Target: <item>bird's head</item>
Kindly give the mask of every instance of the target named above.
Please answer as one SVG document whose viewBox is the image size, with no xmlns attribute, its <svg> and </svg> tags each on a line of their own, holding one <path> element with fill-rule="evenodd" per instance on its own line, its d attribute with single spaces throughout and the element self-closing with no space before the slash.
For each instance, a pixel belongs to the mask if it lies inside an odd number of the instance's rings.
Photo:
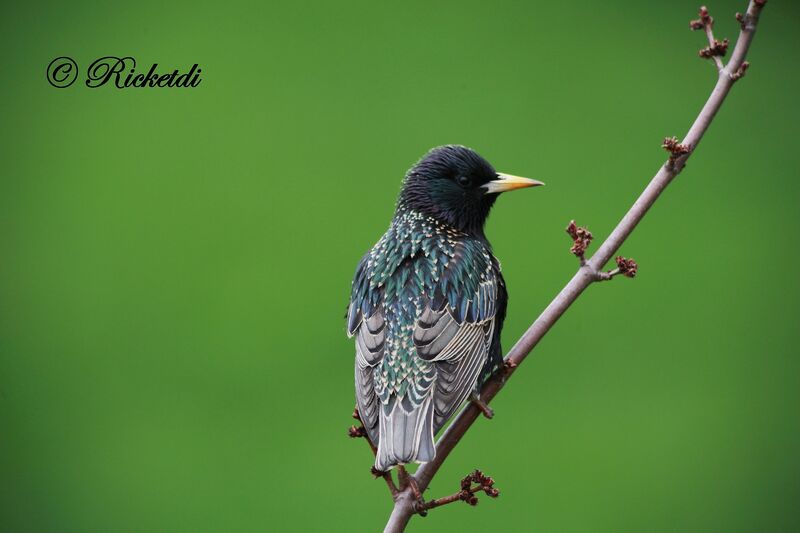
<svg viewBox="0 0 800 533">
<path fill-rule="evenodd" d="M 398 210 L 411 209 L 430 216 L 468 233 L 483 235 L 483 226 L 493 204 L 500 193 L 521 188 L 545 185 L 540 181 L 499 173 L 485 159 L 469 148 L 455 145 L 447 145 L 432 149 L 415 165 L 408 172 L 404 180 L 398 204 Z"/>
</svg>

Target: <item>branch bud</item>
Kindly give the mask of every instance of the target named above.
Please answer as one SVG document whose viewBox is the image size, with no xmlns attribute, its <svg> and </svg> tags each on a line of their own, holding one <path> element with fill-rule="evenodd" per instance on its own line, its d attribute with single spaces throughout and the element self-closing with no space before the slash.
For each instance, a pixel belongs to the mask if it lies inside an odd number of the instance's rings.
<svg viewBox="0 0 800 533">
<path fill-rule="evenodd" d="M 357 426 L 353 425 L 348 428 L 348 436 L 351 438 L 360 438 L 366 436 L 366 429 L 362 426 Z"/>
<path fill-rule="evenodd" d="M 702 6 L 699 11 L 699 19 L 690 20 L 689 25 L 692 30 L 699 30 L 703 29 L 707 27 L 709 28 L 713 27 L 713 18 L 709 14 L 708 9 L 704 6 Z"/>
<path fill-rule="evenodd" d="M 615 260 L 619 270 L 620 274 L 633 279 L 636 275 L 638 270 L 638 264 L 632 259 L 627 259 L 622 256 L 617 256 Z"/>
<path fill-rule="evenodd" d="M 681 144 L 677 138 L 678 137 L 665 137 L 662 143 L 662 148 L 670 152 L 669 161 L 670 164 L 674 164 L 679 157 L 690 152 L 691 148 L 689 145 Z"/>
<path fill-rule="evenodd" d="M 698 55 L 703 58 L 711 58 L 716 56 L 723 57 L 726 55 L 727 49 L 729 45 L 729 39 L 726 38 L 721 41 L 714 39 L 713 44 L 698 51 Z"/>
<path fill-rule="evenodd" d="M 749 67 L 749 62 L 744 61 L 736 71 L 730 75 L 731 79 L 735 81 L 743 77 Z"/>
<path fill-rule="evenodd" d="M 593 238 L 592 234 L 585 228 L 576 226 L 574 219 L 569 224 L 565 231 L 569 234 L 573 241 L 573 245 L 570 249 L 571 253 L 580 258 L 583 258 L 585 252 Z"/>
</svg>

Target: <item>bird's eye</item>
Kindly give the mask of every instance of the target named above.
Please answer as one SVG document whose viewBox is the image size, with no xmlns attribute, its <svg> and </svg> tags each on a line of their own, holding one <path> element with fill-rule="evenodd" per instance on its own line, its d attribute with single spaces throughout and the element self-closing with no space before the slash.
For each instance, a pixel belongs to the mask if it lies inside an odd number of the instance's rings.
<svg viewBox="0 0 800 533">
<path fill-rule="evenodd" d="M 456 178 L 456 182 L 462 187 L 466 187 L 470 186 L 471 182 L 470 178 L 466 176 L 462 175 L 461 175 Z"/>
</svg>

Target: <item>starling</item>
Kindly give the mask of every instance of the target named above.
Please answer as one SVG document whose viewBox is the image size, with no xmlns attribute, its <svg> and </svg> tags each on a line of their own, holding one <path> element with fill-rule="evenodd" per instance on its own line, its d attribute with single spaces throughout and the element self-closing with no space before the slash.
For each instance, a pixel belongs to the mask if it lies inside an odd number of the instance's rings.
<svg viewBox="0 0 800 533">
<path fill-rule="evenodd" d="M 507 294 L 500 266 L 483 231 L 486 217 L 500 192 L 544 184 L 538 181 L 499 173 L 482 157 L 467 147 L 448 145 L 433 149 L 406 173 L 391 225 L 378 242 L 359 262 L 353 280 L 347 318 L 347 331 L 356 343 L 355 380 L 357 407 L 368 437 L 377 448 L 375 468 L 384 472 L 396 465 L 430 461 L 435 457 L 434 437 L 466 399 L 476 399 L 481 386 L 502 363 L 500 334 L 506 312 Z"/>
</svg>

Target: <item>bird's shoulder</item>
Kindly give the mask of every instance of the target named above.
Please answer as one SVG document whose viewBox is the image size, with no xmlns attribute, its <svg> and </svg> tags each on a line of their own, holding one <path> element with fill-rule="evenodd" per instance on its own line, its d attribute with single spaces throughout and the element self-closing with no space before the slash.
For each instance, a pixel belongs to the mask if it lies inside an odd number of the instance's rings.
<svg viewBox="0 0 800 533">
<path fill-rule="evenodd" d="M 369 316 L 382 305 L 388 302 L 407 301 L 420 297 L 427 298 L 433 307 L 438 308 L 448 305 L 458 321 L 482 321 L 489 317 L 493 306 L 475 304 L 493 298 L 497 285 L 503 285 L 499 263 L 492 253 L 489 243 L 484 239 L 467 234 L 437 220 L 414 211 L 399 212 L 386 232 L 362 258 L 358 265 L 353 279 L 348 317 L 348 330 L 352 333 L 357 328 L 361 316 Z"/>
<path fill-rule="evenodd" d="M 363 258 L 356 273 L 368 280 L 371 288 L 381 288 L 394 283 L 402 286 L 407 284 L 407 276 L 413 275 L 419 278 L 420 291 L 445 279 L 448 283 L 471 285 L 468 281 L 486 279 L 493 271 L 500 271 L 499 262 L 493 257 L 490 245 L 485 239 L 468 234 L 438 220 L 415 211 L 405 211 L 397 214 L 386 232 Z"/>
</svg>

